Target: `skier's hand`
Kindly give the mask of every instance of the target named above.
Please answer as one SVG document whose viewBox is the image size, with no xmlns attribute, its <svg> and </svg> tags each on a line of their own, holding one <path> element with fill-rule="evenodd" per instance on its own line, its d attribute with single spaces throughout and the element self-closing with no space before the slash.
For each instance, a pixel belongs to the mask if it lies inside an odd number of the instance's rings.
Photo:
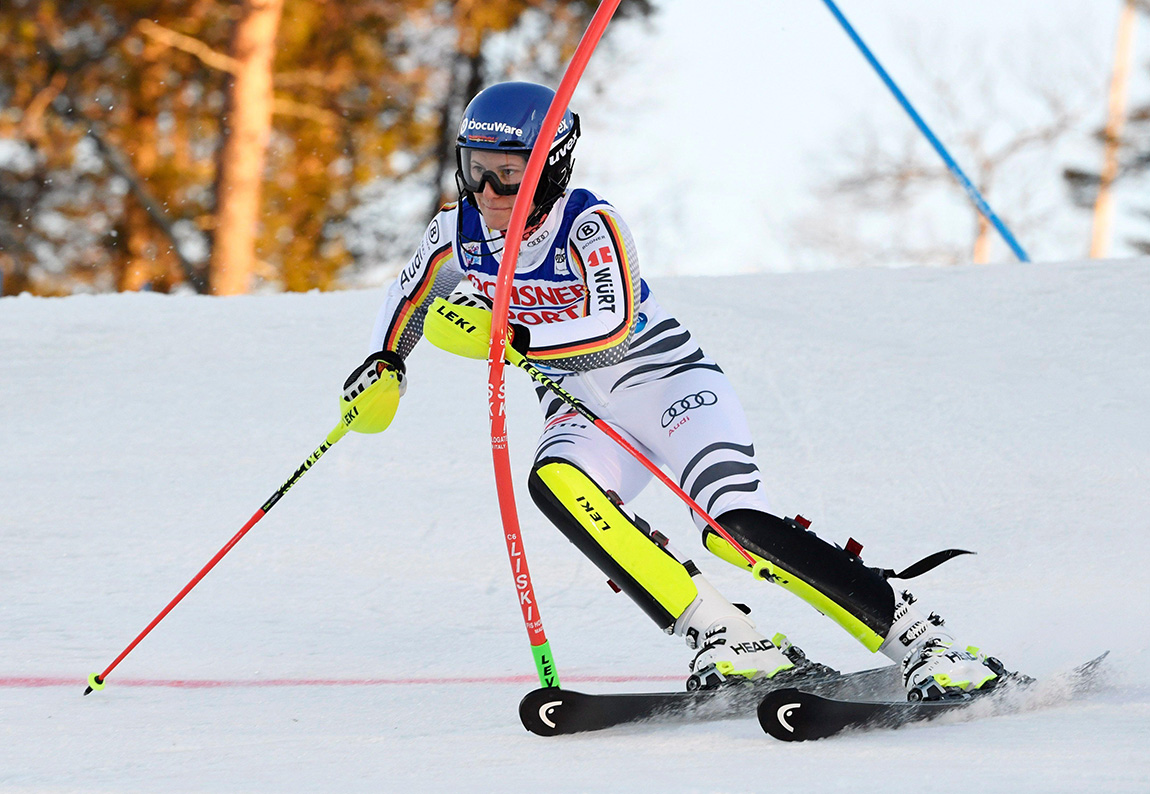
<svg viewBox="0 0 1150 794">
<path fill-rule="evenodd" d="M 484 295 L 473 290 L 462 290 L 458 289 L 447 299 L 455 306 L 464 306 L 486 311 L 490 313 L 493 307 L 491 301 Z M 528 327 L 514 322 L 509 323 L 510 335 L 508 341 L 508 345 L 525 357 L 529 348 L 530 334 Z"/>
<path fill-rule="evenodd" d="M 377 381 L 383 373 L 388 370 L 396 372 L 399 385 L 399 392 L 401 396 L 406 391 L 405 363 L 398 353 L 388 350 L 384 350 L 372 354 L 360 365 L 354 370 L 344 383 L 343 399 L 348 403 Z"/>
<path fill-rule="evenodd" d="M 507 344 L 521 355 L 526 357 L 530 346 L 530 334 L 529 327 L 513 322 L 509 324 L 511 335 Z"/>
<path fill-rule="evenodd" d="M 482 360 L 487 358 L 489 352 L 492 314 L 489 304 L 482 295 L 455 293 L 448 299 L 436 298 L 427 313 L 423 328 L 424 336 L 434 345 L 446 351 L 463 357 Z M 529 347 L 530 333 L 527 327 L 517 323 L 510 323 L 509 346 L 525 356 Z"/>
<path fill-rule="evenodd" d="M 463 279 L 447 299 L 453 306 L 461 306 L 483 311 L 490 313 L 493 308 L 493 302 L 484 294 L 478 291 L 469 280 Z M 512 322 L 508 324 L 511 332 L 507 343 L 522 355 L 526 356 L 529 347 L 530 335 L 528 328 L 518 323 Z M 489 322 L 487 328 L 491 327 Z"/>
</svg>

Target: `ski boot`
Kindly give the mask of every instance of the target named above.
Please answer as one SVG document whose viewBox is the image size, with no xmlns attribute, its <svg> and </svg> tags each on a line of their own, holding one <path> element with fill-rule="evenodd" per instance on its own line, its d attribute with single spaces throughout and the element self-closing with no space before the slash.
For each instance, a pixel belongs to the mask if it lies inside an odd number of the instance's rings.
<svg viewBox="0 0 1150 794">
<path fill-rule="evenodd" d="M 1003 677 L 1018 677 L 1007 672 L 1001 661 L 982 653 L 977 647 L 957 648 L 953 637 L 943 630 L 944 620 L 934 612 L 927 616 L 913 606 L 915 599 L 911 593 L 903 591 L 897 603 L 892 628 L 880 651 L 899 664 L 908 701 L 960 698 L 993 689 Z"/>
<path fill-rule="evenodd" d="M 694 576 L 694 581 L 699 592 L 698 597 L 677 621 L 674 633 L 685 636 L 688 647 L 698 651 L 690 663 L 691 674 L 686 681 L 686 690 L 710 689 L 726 685 L 783 677 L 797 682 L 810 677 L 836 672 L 826 666 L 812 662 L 780 633 L 769 640 L 756 630 L 754 622 L 748 617 L 749 609 L 745 606 L 732 604 L 720 595 L 702 576 Z"/>
</svg>

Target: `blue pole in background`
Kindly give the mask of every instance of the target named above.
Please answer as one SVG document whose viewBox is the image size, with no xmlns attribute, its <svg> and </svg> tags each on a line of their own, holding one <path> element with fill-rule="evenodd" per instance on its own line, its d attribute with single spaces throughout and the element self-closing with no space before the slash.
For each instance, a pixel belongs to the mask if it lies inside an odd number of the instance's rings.
<svg viewBox="0 0 1150 794">
<path fill-rule="evenodd" d="M 832 0 L 824 0 L 825 5 L 835 17 L 904 109 L 941 157 L 949 169 L 962 186 L 978 210 L 997 230 L 1021 262 L 1030 262 L 1029 257 L 1009 230 L 993 211 L 976 187 L 968 178 L 895 83 Z"/>
</svg>

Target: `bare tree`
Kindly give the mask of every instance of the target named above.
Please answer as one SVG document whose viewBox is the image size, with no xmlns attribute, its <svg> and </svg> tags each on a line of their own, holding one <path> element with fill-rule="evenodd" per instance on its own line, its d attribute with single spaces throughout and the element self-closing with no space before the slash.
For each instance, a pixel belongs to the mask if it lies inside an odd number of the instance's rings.
<svg viewBox="0 0 1150 794">
<path fill-rule="evenodd" d="M 1048 64 L 1037 62 L 1029 69 L 985 58 L 985 43 L 962 49 L 979 57 L 951 59 L 952 73 L 943 76 L 938 70 L 939 58 L 924 58 L 920 41 L 907 47 L 922 74 L 931 75 L 918 105 L 975 186 L 1018 237 L 1050 237 L 1058 210 L 1039 199 L 1051 193 L 1048 183 L 1057 185 L 1057 168 L 1051 165 L 1058 145 L 1083 129 L 1087 115 L 1085 96 L 1089 93 L 1085 76 L 1095 70 L 1079 69 L 1075 79 L 1067 80 L 1051 73 Z M 960 184 L 917 131 L 910 128 L 895 137 L 881 130 L 871 114 L 865 119 L 854 124 L 843 147 L 850 165 L 823 179 L 815 189 L 822 203 L 819 214 L 801 218 L 793 231 L 797 244 L 860 264 L 930 264 L 987 263 L 993 258 L 996 233 L 989 221 L 972 206 Z M 968 230 L 955 229 L 952 219 L 958 207 L 967 207 L 971 220 Z"/>
<path fill-rule="evenodd" d="M 1109 108 L 1108 121 L 1104 131 L 1105 143 L 1104 164 L 1100 175 L 1099 188 L 1094 210 L 1093 231 L 1090 254 L 1092 258 L 1105 258 L 1109 254 L 1113 224 L 1114 206 L 1111 188 L 1118 172 L 1118 155 L 1127 109 L 1127 96 L 1136 12 L 1138 4 L 1137 0 L 1125 0 L 1120 21 L 1115 53 L 1115 60 L 1108 102 Z"/>
<path fill-rule="evenodd" d="M 1063 176 L 1075 203 L 1082 208 L 1092 208 L 1093 222 L 1091 258 L 1104 258 L 1110 255 L 1116 209 L 1114 190 L 1119 181 L 1135 179 L 1150 169 L 1150 104 L 1127 111 L 1129 74 L 1133 53 L 1133 40 L 1137 12 L 1150 13 L 1150 3 L 1146 0 L 1124 0 L 1116 39 L 1108 102 L 1107 124 L 1096 135 L 1103 147 L 1103 162 L 1100 171 L 1071 167 L 1064 169 Z M 1128 242 L 1141 253 L 1150 253 L 1150 241 L 1135 239 Z M 1150 217 L 1150 213 L 1143 208 L 1133 211 L 1136 215 Z"/>
</svg>

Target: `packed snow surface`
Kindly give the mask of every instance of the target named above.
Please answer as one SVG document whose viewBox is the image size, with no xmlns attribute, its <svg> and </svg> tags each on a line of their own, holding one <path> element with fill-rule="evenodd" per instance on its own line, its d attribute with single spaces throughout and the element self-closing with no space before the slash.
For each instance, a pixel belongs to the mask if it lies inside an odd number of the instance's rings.
<svg viewBox="0 0 1150 794">
<path fill-rule="evenodd" d="M 421 344 L 409 360 L 410 387 L 390 430 L 342 439 L 110 675 L 105 690 L 81 697 L 88 673 L 101 671 L 303 462 L 336 423 L 339 385 L 363 356 L 381 291 L 213 299 L 143 295 L 0 300 L 0 784 L 4 791 L 224 792 L 339 791 L 745 792 L 782 791 L 1147 792 L 1150 788 L 1150 687 L 1145 683 L 1150 612 L 1150 260 L 653 280 L 650 286 L 723 366 L 742 395 L 775 511 L 804 514 L 828 540 L 859 539 L 869 564 L 897 569 L 943 547 L 976 550 L 911 583 L 923 606 L 941 613 L 960 636 L 1036 677 L 1051 675 L 1109 648 L 1110 687 L 1087 699 L 1005 717 L 870 733 L 792 747 L 767 738 L 752 719 L 679 726 L 640 726 L 547 740 L 524 732 L 515 713 L 518 699 L 537 683 L 509 569 L 492 482 L 484 366 Z M 509 370 L 510 436 L 526 549 L 544 621 L 565 686 L 587 690 L 679 688 L 690 654 L 679 639 L 664 636 L 535 511 L 524 486 L 541 420 L 525 375 Z M 680 503 L 656 482 L 632 505 L 736 601 L 746 601 L 765 633 L 784 631 L 813 657 L 846 670 L 872 666 L 877 660 L 809 606 L 708 556 Z"/>
</svg>

